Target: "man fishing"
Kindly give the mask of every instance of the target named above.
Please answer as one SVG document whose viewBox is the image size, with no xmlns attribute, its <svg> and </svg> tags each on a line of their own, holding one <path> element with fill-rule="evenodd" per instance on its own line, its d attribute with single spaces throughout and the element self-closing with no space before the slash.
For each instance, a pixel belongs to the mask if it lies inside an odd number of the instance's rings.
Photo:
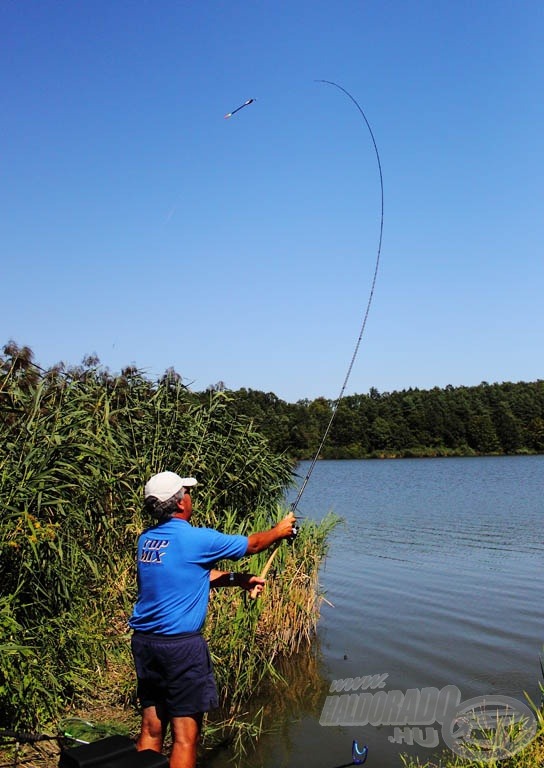
<svg viewBox="0 0 544 768">
<path fill-rule="evenodd" d="M 245 536 L 224 534 L 211 529 L 193 527 L 190 523 L 192 512 L 191 489 L 198 483 L 194 477 L 183 478 L 167 470 L 151 477 L 144 488 L 145 509 L 158 521 L 139 536 L 137 569 L 138 597 L 129 623 L 133 631 L 132 648 L 138 683 L 138 696 L 142 709 L 141 731 L 137 744 L 138 750 L 150 749 L 161 752 L 167 728 L 170 723 L 173 744 L 169 768 L 194 768 L 204 713 L 218 706 L 217 691 L 207 644 L 201 633 L 207 611 L 210 587 L 238 586 L 244 589 L 262 591 L 265 579 L 246 573 L 232 573 L 215 570 L 214 565 L 222 559 L 238 560 L 246 555 L 255 554 L 294 534 L 296 519 L 292 512 L 269 530 Z"/>
</svg>

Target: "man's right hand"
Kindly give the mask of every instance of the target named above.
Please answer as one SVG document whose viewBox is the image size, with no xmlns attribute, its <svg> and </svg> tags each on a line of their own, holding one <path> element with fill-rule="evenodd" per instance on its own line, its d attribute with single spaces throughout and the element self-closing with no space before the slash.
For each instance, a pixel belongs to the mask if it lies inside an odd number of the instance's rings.
<svg viewBox="0 0 544 768">
<path fill-rule="evenodd" d="M 282 520 L 274 526 L 279 534 L 278 538 L 282 539 L 284 538 L 288 538 L 296 534 L 296 518 L 293 512 L 291 510 L 283 520 Z"/>
<path fill-rule="evenodd" d="M 295 526 L 296 520 L 295 516 L 291 510 L 286 517 L 271 528 L 265 531 L 251 534 L 248 538 L 248 546 L 246 552 L 249 555 L 258 553 L 268 548 L 278 541 L 292 537 L 296 534 L 296 528 Z"/>
</svg>

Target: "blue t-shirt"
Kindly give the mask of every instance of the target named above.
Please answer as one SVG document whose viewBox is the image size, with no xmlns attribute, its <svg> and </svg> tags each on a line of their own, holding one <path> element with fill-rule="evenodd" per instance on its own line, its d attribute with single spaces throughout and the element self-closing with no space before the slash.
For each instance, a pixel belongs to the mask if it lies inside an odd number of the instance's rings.
<svg viewBox="0 0 544 768">
<path fill-rule="evenodd" d="M 247 537 L 240 535 L 227 535 L 211 529 L 194 527 L 188 522 L 179 518 L 173 518 L 166 522 L 148 529 L 141 534 L 138 540 L 138 597 L 129 624 L 134 630 L 165 635 L 200 631 L 206 618 L 209 595 L 209 573 L 217 561 L 224 559 L 238 560 L 246 554 L 248 541 Z"/>
</svg>

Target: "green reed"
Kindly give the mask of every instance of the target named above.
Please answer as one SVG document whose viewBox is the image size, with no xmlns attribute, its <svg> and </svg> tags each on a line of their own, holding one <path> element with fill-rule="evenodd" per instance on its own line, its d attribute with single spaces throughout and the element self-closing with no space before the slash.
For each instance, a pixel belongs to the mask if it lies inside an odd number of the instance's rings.
<svg viewBox="0 0 544 768">
<path fill-rule="evenodd" d="M 127 621 L 135 596 L 134 552 L 137 534 L 149 523 L 142 515 L 142 487 L 149 474 L 166 469 L 197 475 L 200 482 L 194 497 L 194 522 L 231 533 L 261 530 L 287 512 L 277 506 L 293 478 L 289 459 L 274 454 L 248 418 L 233 419 L 228 410 L 229 393 L 215 392 L 203 403 L 171 372 L 155 383 L 133 368 L 114 377 L 91 362 L 76 369 L 40 371 L 32 363 L 30 351 L 10 346 L 0 362 L 0 725 L 27 728 L 58 719 L 66 710 L 100 695 L 113 703 L 128 704 L 135 700 Z M 209 637 L 226 717 L 235 717 L 258 686 L 275 675 L 275 657 L 293 653 L 313 638 L 320 600 L 317 572 L 333 520 L 320 525 L 303 526 L 294 546 L 282 544 L 262 597 L 253 602 L 238 590 L 219 590 L 213 595 L 206 630 Z M 237 568 L 259 573 L 267 554 L 239 563 Z"/>
</svg>

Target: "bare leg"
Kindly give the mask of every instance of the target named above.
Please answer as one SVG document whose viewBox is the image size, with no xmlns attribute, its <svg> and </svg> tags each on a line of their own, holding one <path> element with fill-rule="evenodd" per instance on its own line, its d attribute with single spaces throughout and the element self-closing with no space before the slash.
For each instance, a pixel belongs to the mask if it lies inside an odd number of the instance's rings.
<svg viewBox="0 0 544 768">
<path fill-rule="evenodd" d="M 167 720 L 158 713 L 155 706 L 150 706 L 143 710 L 140 735 L 136 745 L 138 751 L 149 749 L 157 752 L 161 752 L 166 732 L 167 724 Z"/>
<path fill-rule="evenodd" d="M 202 720 L 202 713 L 197 715 L 182 717 L 175 717 L 171 719 L 171 724 L 173 744 L 172 752 L 170 758 L 170 768 L 195 768 L 197 756 L 197 748 L 199 743 Z"/>
</svg>

